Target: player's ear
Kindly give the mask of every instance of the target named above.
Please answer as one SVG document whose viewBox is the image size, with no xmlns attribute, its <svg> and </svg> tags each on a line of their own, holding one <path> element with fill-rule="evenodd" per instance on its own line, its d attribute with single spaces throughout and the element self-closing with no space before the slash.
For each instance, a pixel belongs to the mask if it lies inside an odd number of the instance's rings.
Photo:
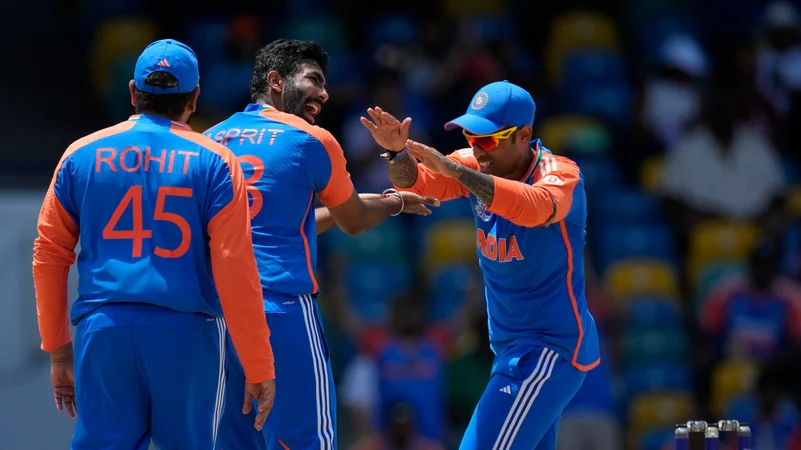
<svg viewBox="0 0 801 450">
<path fill-rule="evenodd" d="M 267 83 L 270 88 L 271 89 L 278 93 L 282 93 L 284 86 L 285 80 L 277 71 L 273 70 L 267 74 Z"/>
<path fill-rule="evenodd" d="M 523 127 L 522 127 L 517 130 L 518 138 L 522 141 L 528 143 L 532 138 L 533 134 L 533 130 L 531 126 L 527 125 Z"/>
<path fill-rule="evenodd" d="M 131 105 L 135 107 L 136 107 L 135 91 L 135 87 L 134 80 L 130 80 L 128 85 L 129 89 Z"/>
<path fill-rule="evenodd" d="M 187 107 L 190 113 L 194 113 L 196 111 L 198 98 L 199 98 L 200 90 L 200 86 L 196 87 L 194 91 L 192 91 L 190 97 Z"/>
</svg>

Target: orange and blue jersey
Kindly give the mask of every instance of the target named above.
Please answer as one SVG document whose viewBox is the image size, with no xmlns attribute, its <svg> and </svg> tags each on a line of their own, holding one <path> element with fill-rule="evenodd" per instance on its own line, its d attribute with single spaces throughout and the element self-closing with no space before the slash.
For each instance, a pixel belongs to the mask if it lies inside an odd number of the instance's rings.
<svg viewBox="0 0 801 450">
<path fill-rule="evenodd" d="M 242 166 L 251 200 L 251 216 L 253 244 L 259 268 L 264 296 L 265 312 L 280 312 L 299 309 L 298 296 L 319 294 L 319 287 L 314 275 L 317 261 L 317 248 L 314 200 L 318 194 L 322 204 L 328 207 L 338 206 L 352 196 L 354 191 L 342 149 L 334 137 L 326 130 L 309 124 L 299 117 L 279 111 L 269 105 L 249 104 L 243 112 L 239 112 L 203 133 L 208 137 L 232 150 Z"/>
<path fill-rule="evenodd" d="M 510 348 L 520 346 L 543 346 L 551 348 L 580 371 L 588 371 L 600 363 L 598 338 L 594 319 L 586 307 L 583 256 L 585 242 L 586 206 L 583 177 L 577 165 L 569 159 L 554 155 L 537 139 L 531 143 L 536 154 L 532 163 L 521 180 L 511 180 L 494 177 L 495 189 L 492 205 L 486 206 L 459 182 L 432 172 L 422 165 L 418 165 L 418 176 L 415 184 L 407 188 L 396 188 L 435 197 L 442 201 L 468 196 L 477 227 L 476 244 L 480 267 L 483 273 L 489 320 L 490 343 L 494 352 L 500 357 Z M 447 158 L 472 169 L 481 170 L 470 148 L 451 153 Z"/>
<path fill-rule="evenodd" d="M 283 362 L 276 367 L 279 383 L 273 408 L 260 434 L 253 429 L 253 417 L 241 414 L 239 405 L 230 403 L 223 415 L 222 446 L 226 448 L 278 449 L 289 448 L 336 448 L 336 400 L 328 350 L 315 297 L 320 291 L 314 275 L 317 258 L 316 224 L 314 210 L 315 195 L 326 207 L 337 207 L 355 194 L 342 149 L 330 133 L 294 115 L 281 112 L 269 105 L 249 104 L 246 109 L 204 132 L 206 136 L 232 150 L 242 167 L 250 196 L 250 211 L 253 245 L 260 273 L 265 319 L 273 333 L 273 347 L 276 357 Z M 233 395 L 239 395 L 245 383 L 233 351 L 230 355 L 226 389 Z"/>
<path fill-rule="evenodd" d="M 79 277 L 78 296 L 71 308 L 71 321 L 73 325 L 107 304 L 150 305 L 177 312 L 202 314 L 211 318 L 225 318 L 249 377 L 258 382 L 273 378 L 272 355 L 269 351 L 269 331 L 263 321 L 255 319 L 260 313 L 260 289 L 251 243 L 244 175 L 229 150 L 191 130 L 188 125 L 149 115 L 141 115 L 78 140 L 67 149 L 56 169 L 40 214 L 34 252 L 33 270 L 43 350 L 51 351 L 70 342 L 67 290 L 68 267 L 76 260 L 75 249 L 80 244 L 77 266 Z"/>
<path fill-rule="evenodd" d="M 699 311 L 701 328 L 711 336 L 718 351 L 722 353 L 732 344 L 745 356 L 759 360 L 766 360 L 801 342 L 801 290 L 796 283 L 780 276 L 774 283 L 769 291 L 760 293 L 753 288 L 749 279 L 742 277 L 733 277 L 719 284 L 712 292 Z"/>
</svg>

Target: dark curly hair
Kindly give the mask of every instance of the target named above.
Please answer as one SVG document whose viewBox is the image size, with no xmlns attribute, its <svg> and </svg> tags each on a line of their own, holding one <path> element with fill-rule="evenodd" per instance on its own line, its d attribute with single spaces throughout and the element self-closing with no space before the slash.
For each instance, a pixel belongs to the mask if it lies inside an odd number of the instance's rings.
<svg viewBox="0 0 801 450">
<path fill-rule="evenodd" d="M 319 66 L 324 75 L 327 74 L 329 59 L 327 52 L 319 45 L 312 41 L 278 39 L 260 49 L 256 55 L 254 68 L 252 72 L 250 93 L 253 102 L 260 102 L 267 96 L 268 88 L 267 74 L 274 70 L 286 78 L 291 78 L 296 75 L 301 65 L 305 62 L 313 63 Z"/>
<path fill-rule="evenodd" d="M 172 120 L 180 120 L 191 98 L 192 93 L 168 94 L 156 94 L 145 92 L 135 88 L 134 96 L 136 101 L 135 110 L 135 114 L 155 114 L 168 117 Z M 145 84 L 165 88 L 170 88 L 178 86 L 178 81 L 173 75 L 166 72 L 154 72 L 145 78 Z"/>
</svg>

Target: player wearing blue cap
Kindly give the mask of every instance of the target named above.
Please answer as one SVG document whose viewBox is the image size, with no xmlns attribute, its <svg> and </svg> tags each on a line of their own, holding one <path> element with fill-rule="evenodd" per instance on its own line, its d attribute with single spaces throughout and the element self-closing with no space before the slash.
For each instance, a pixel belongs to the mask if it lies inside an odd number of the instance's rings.
<svg viewBox="0 0 801 450">
<path fill-rule="evenodd" d="M 573 161 L 553 154 L 531 135 L 536 105 L 527 91 L 506 81 L 488 84 L 475 94 L 465 114 L 446 124 L 446 130 L 461 128 L 470 146 L 445 156 L 433 148 L 407 139 L 410 117 L 401 122 L 378 107 L 367 110 L 372 120 L 363 117 L 362 122 L 386 151 L 391 179 L 396 188 L 434 197 L 443 201 L 468 196 L 477 226 L 476 247 L 485 285 L 491 347 L 496 355 L 490 381 L 476 408 L 461 445 L 463 450 L 554 450 L 559 418 L 563 409 L 581 385 L 587 372 L 599 364 L 598 339 L 594 320 L 587 309 L 584 290 L 583 255 L 586 218 L 586 202 L 582 174 Z"/>
<path fill-rule="evenodd" d="M 274 410 L 265 423 L 263 435 L 254 431 L 251 419 L 243 416 L 238 405 L 227 406 L 220 435 L 225 449 L 332 450 L 337 449 L 336 400 L 328 350 L 316 301 L 320 291 L 315 275 L 317 256 L 316 235 L 336 225 L 351 236 L 365 231 L 402 212 L 428 214 L 428 206 L 439 205 L 435 199 L 411 193 L 357 194 L 351 181 L 343 151 L 336 139 L 326 130 L 313 124 L 328 99 L 325 79 L 329 55 L 315 42 L 295 40 L 277 40 L 261 49 L 257 55 L 251 81 L 252 104 L 204 133 L 228 147 L 236 154 L 246 174 L 250 192 L 253 241 L 262 281 L 265 320 L 269 323 L 276 357 L 277 392 Z M 228 386 L 237 392 L 244 379 L 233 352 L 230 359 Z M 315 197 L 319 197 L 324 208 L 314 208 Z"/>
<path fill-rule="evenodd" d="M 198 64 L 193 50 L 176 40 L 159 40 L 148 46 L 139 57 L 129 89 L 136 115 L 124 122 L 81 138 L 67 149 L 57 167 L 41 209 L 34 249 L 33 271 L 42 347 L 51 354 L 51 376 L 57 409 L 66 409 L 71 418 L 80 410 L 71 449 L 148 449 L 151 440 L 161 449 L 215 449 L 225 393 L 226 327 L 236 347 L 248 380 L 244 404 L 257 397 L 259 414 L 251 424 L 260 429 L 271 407 L 274 390 L 274 367 L 268 327 L 261 316 L 262 306 L 258 272 L 251 241 L 247 193 L 243 174 L 230 150 L 191 130 L 186 122 L 195 110 L 199 91 Z M 67 278 L 79 240 L 81 249 L 76 262 L 80 279 L 77 298 L 68 315 Z M 70 320 L 77 329 L 73 351 L 70 333 Z M 232 401 L 241 405 L 241 391 Z"/>
</svg>

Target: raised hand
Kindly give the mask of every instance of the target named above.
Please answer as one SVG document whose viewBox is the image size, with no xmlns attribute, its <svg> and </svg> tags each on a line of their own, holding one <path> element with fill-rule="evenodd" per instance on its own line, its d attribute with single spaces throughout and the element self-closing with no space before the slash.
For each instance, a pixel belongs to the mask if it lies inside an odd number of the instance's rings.
<svg viewBox="0 0 801 450">
<path fill-rule="evenodd" d="M 441 174 L 449 178 L 456 178 L 459 174 L 462 166 L 439 152 L 434 148 L 412 140 L 406 140 L 406 147 L 408 152 L 433 172 Z"/>
<path fill-rule="evenodd" d="M 375 108 L 368 108 L 367 112 L 371 119 L 361 117 L 360 121 L 370 132 L 376 143 L 387 150 L 398 152 L 404 149 L 409 135 L 409 128 L 413 120 L 407 117 L 401 122 L 389 113 L 376 106 Z"/>
</svg>

